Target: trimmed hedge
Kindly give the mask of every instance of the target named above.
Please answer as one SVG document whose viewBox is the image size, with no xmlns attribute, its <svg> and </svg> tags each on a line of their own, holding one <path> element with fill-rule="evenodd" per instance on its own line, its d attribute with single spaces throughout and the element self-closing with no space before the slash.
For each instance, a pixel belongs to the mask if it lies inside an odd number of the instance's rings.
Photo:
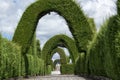
<svg viewBox="0 0 120 80">
<path fill-rule="evenodd" d="M 92 30 L 93 35 L 90 37 L 92 37 L 92 41 L 94 37 L 97 33 L 97 31 L 95 23 L 93 18 L 89 18 L 87 19 Z M 88 45 L 89 45 L 89 44 L 88 43 Z"/>
<path fill-rule="evenodd" d="M 13 41 L 17 43 L 22 46 L 22 53 L 25 54 L 26 54 L 27 51 L 32 41 L 32 39 L 34 35 L 37 25 L 38 22 L 41 17 L 50 12 L 53 11 L 57 12 L 58 14 L 64 17 L 68 24 L 70 30 L 75 40 L 77 47 L 78 45 L 79 50 L 87 50 L 87 46 L 90 40 L 91 42 L 93 34 L 91 26 L 90 26 L 88 21 L 80 7 L 81 6 L 79 6 L 72 0 L 37 0 L 37 1 L 29 6 L 26 10 L 22 16 L 22 17 L 18 25 L 13 38 Z"/>
<path fill-rule="evenodd" d="M 120 72 L 120 62 L 119 64 L 120 60 L 120 16 L 119 15 L 115 15 L 117 16 L 112 17 L 109 22 L 108 26 L 109 26 L 107 29 L 106 36 L 107 34 L 107 42 L 106 40 L 107 44 L 107 48 L 108 46 L 107 50 L 108 50 L 105 57 L 106 59 L 105 63 L 105 67 L 107 75 L 115 80 L 120 80 L 120 76 L 119 78 Z"/>
<path fill-rule="evenodd" d="M 0 66 L 1 64 L 0 69 L 0 80 L 5 79 L 11 78 L 12 76 L 12 78 L 15 77 L 26 76 L 26 74 L 30 76 L 40 75 L 44 75 L 45 70 L 44 67 L 44 61 L 37 56 L 38 55 L 32 55 L 35 53 L 31 54 L 29 54 L 31 53 L 27 54 L 28 64 L 27 62 L 28 73 L 26 73 L 25 64 L 25 60 L 23 55 L 21 55 L 21 47 L 16 44 L 12 42 L 7 40 L 7 39 L 2 38 L 1 34 L 0 37 Z M 34 51 L 36 51 L 35 49 Z"/>
<path fill-rule="evenodd" d="M 27 74 L 30 76 L 43 75 L 44 75 L 44 61 L 37 56 L 35 56 L 27 54 L 27 57 L 29 62 L 28 65 L 29 63 L 28 69 L 29 73 Z"/>
<path fill-rule="evenodd" d="M 120 14 L 120 0 L 117 0 L 117 10 L 119 16 Z"/>
<path fill-rule="evenodd" d="M 47 65 L 46 75 L 50 75 L 52 70 L 52 66 L 51 65 Z"/>
<path fill-rule="evenodd" d="M 120 76 L 119 78 L 120 72 L 120 63 L 119 65 L 120 58 L 119 53 L 120 55 L 120 18 L 119 14 L 115 16 L 114 16 L 104 25 L 99 33 L 94 40 L 91 46 L 88 54 L 90 56 L 86 56 L 88 57 L 88 62 L 89 66 L 88 67 L 90 71 L 90 74 L 95 75 L 106 76 L 113 79 L 114 80 L 120 80 Z"/>
<path fill-rule="evenodd" d="M 87 67 L 89 71 L 88 70 L 89 74 L 93 75 L 104 76 L 111 78 L 114 80 L 119 80 L 120 78 L 119 79 L 120 71 L 120 63 L 119 65 L 120 58 L 119 53 L 120 55 L 120 16 L 118 15 L 115 16 L 111 18 L 110 19 L 107 23 L 103 25 L 102 29 L 100 31 L 94 39 L 91 45 L 87 55 L 87 59 L 88 59 L 87 61 L 88 67 Z"/>
<path fill-rule="evenodd" d="M 75 74 L 78 75 L 84 74 L 86 70 L 85 69 L 85 60 L 86 62 L 85 57 L 86 57 L 84 53 L 80 53 L 80 54 L 77 59 L 76 61 L 75 68 Z"/>
<path fill-rule="evenodd" d="M 25 71 L 26 69 L 25 73 L 26 71 L 26 76 L 42 75 L 44 75 L 44 62 L 41 58 L 41 52 L 39 40 L 36 40 L 36 36 L 35 34 L 32 40 L 32 44 L 30 46 L 26 55 L 22 55 L 24 56 L 25 64 Z"/>
<path fill-rule="evenodd" d="M 120 0 L 118 0 L 117 3 L 118 14 L 117 15 L 112 17 L 111 19 L 110 17 L 110 20 L 108 24 L 107 32 L 106 33 L 107 37 L 107 41 L 106 41 L 108 45 L 107 46 L 108 51 L 105 57 L 106 59 L 105 65 L 106 69 L 106 74 L 110 77 L 114 79 L 112 80 L 120 80 L 120 76 L 119 78 L 120 72 L 120 62 L 119 64 L 120 60 Z"/>
<path fill-rule="evenodd" d="M 102 27 L 98 34 L 97 33 L 93 40 L 89 46 L 88 52 L 87 53 L 85 63 L 86 61 L 85 66 L 85 73 L 83 74 L 95 75 L 99 76 L 103 76 L 111 78 L 113 80 L 120 80 L 120 76 L 119 78 L 120 72 L 120 62 L 119 64 L 120 60 L 120 12 L 119 14 L 120 10 L 120 0 L 118 0 L 117 4 L 118 4 L 117 8 L 118 10 L 118 14 L 110 18 Z M 78 64 L 81 62 L 77 62 L 79 63 L 75 63 L 77 64 L 76 71 L 80 69 L 81 66 L 82 66 L 84 65 L 78 66 Z M 81 73 L 79 70 L 77 73 Z M 77 60 L 80 61 L 80 58 Z"/>
<path fill-rule="evenodd" d="M 120 76 L 119 78 L 120 72 L 120 62 L 119 64 L 120 60 L 120 15 L 119 10 L 120 12 L 119 7 L 120 7 L 118 4 L 118 14 L 110 18 L 102 27 L 98 34 L 97 33 L 93 40 L 89 46 L 89 48 L 86 56 L 85 65 L 85 72 L 83 74 L 95 75 L 99 76 L 103 76 L 111 78 L 113 80 L 120 80 Z M 78 62 L 76 62 L 76 68 L 75 68 L 77 72 L 75 73 L 79 74 L 83 73 L 79 71 L 78 70 L 84 65 L 82 65 L 79 66 L 80 63 L 82 62 L 80 62 L 80 58 L 78 58 Z M 120 3 L 120 0 L 118 0 L 118 3 Z"/>
<path fill-rule="evenodd" d="M 36 42 L 37 51 L 37 55 L 40 59 L 41 57 L 41 53 L 40 42 L 38 39 Z"/>
<path fill-rule="evenodd" d="M 49 59 L 51 59 L 53 55 L 57 52 L 60 56 L 60 63 L 62 64 L 66 64 L 67 63 L 66 56 L 66 55 L 63 49 L 59 48 L 57 48 L 53 50 L 51 54 L 51 58 Z"/>
<path fill-rule="evenodd" d="M 106 59 L 105 60 L 106 50 L 106 35 L 105 34 L 107 30 L 107 26 L 108 22 L 104 23 L 104 24 L 101 29 L 97 35 L 96 37 L 95 35 L 95 39 L 94 37 L 92 44 L 91 42 L 90 48 L 88 52 L 87 57 L 88 61 L 87 59 L 88 62 L 86 63 L 90 66 L 88 66 L 89 70 L 88 68 L 89 71 L 88 71 L 90 75 L 107 76 L 106 75 L 104 64 Z"/>
<path fill-rule="evenodd" d="M 68 48 L 69 51 L 72 59 L 73 63 L 75 63 L 75 59 L 76 59 L 78 55 L 78 51 L 76 45 L 75 46 L 75 41 L 67 36 L 65 35 L 57 35 L 53 37 L 46 42 L 43 48 L 42 53 L 42 58 L 44 59 L 46 64 L 48 63 L 46 62 L 49 62 L 50 57 L 51 59 L 50 55 L 53 50 L 62 44 L 62 47 L 64 44 L 64 47 Z"/>
<path fill-rule="evenodd" d="M 74 64 L 64 64 L 60 66 L 60 70 L 62 75 L 67 74 L 74 74 Z"/>
<path fill-rule="evenodd" d="M 12 41 L 8 41 L 7 39 L 2 38 L 1 34 L 0 37 L 0 66 L 1 64 L 0 69 L 0 79 L 6 78 L 5 79 L 12 77 L 17 77 L 23 75 L 24 75 L 24 71 L 22 71 L 22 67 L 24 69 L 23 67 L 24 65 L 25 64 L 21 65 L 22 60 L 20 59 L 22 58 L 21 55 L 21 48 L 17 45 L 16 44 L 11 42 Z"/>
</svg>

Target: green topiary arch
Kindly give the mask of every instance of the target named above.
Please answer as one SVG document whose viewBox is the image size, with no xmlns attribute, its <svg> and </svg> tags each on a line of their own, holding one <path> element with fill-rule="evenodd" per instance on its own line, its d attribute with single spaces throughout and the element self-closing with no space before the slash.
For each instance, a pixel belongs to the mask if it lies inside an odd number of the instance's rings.
<svg viewBox="0 0 120 80">
<path fill-rule="evenodd" d="M 75 44 L 75 41 L 67 36 L 65 35 L 57 35 L 53 37 L 46 42 L 43 48 L 42 53 L 42 57 L 45 61 L 46 64 L 48 60 L 46 60 L 52 58 L 50 57 L 50 53 L 56 48 L 59 46 L 63 46 L 67 48 L 69 50 L 71 58 L 72 58 L 73 63 L 75 63 L 75 60 L 78 56 L 78 50 Z"/>
<path fill-rule="evenodd" d="M 37 1 L 28 7 L 22 16 L 22 17 L 18 25 L 13 38 L 13 41 L 17 43 L 22 46 L 22 53 L 25 54 L 26 54 L 27 50 L 31 43 L 33 36 L 33 35 L 35 32 L 37 25 L 38 22 L 41 17 L 50 12 L 53 11 L 57 12 L 58 14 L 64 17 L 68 24 L 70 31 L 71 31 L 74 38 L 79 49 L 79 50 L 81 49 L 86 50 L 87 48 L 87 46 L 90 40 L 92 40 L 93 33 L 91 28 L 87 20 L 87 19 L 78 5 L 72 0 L 39 0 Z"/>
<path fill-rule="evenodd" d="M 47 59 L 50 60 L 55 53 L 57 52 L 60 56 L 60 60 L 61 64 L 66 64 L 67 62 L 66 55 L 63 49 L 59 48 L 54 49 L 51 53 L 50 58 L 49 56 L 50 59 Z M 47 62 L 48 62 L 48 61 L 47 61 Z"/>
<path fill-rule="evenodd" d="M 51 65 L 54 70 L 55 68 L 55 64 L 56 66 L 57 62 L 60 62 L 60 64 L 67 64 L 67 58 L 65 54 L 64 50 L 58 47 L 59 48 L 56 48 L 51 52 L 49 56 L 50 56 L 48 60 L 47 58 L 47 63 L 45 64 L 50 65 Z M 51 61 L 51 59 L 56 52 L 60 55 L 60 59 L 56 59 L 53 63 L 53 61 Z"/>
</svg>

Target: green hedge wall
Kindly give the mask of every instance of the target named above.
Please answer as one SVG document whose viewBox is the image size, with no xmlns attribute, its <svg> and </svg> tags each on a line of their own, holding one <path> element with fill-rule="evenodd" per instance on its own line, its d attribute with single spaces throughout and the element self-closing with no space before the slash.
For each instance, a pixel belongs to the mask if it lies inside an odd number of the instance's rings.
<svg viewBox="0 0 120 80">
<path fill-rule="evenodd" d="M 42 66 L 43 62 L 42 63 L 39 63 L 39 61 L 41 62 L 41 60 L 38 59 L 41 58 L 41 48 L 40 48 L 40 43 L 39 40 L 36 40 L 36 35 L 34 35 L 33 39 L 32 39 L 32 42 L 27 52 L 27 56 L 26 55 L 23 55 L 25 61 L 25 69 L 26 71 L 25 71 L 26 75 L 38 75 L 40 71 L 39 70 L 41 69 L 39 69 L 37 67 L 39 67 L 41 65 Z M 38 71 L 35 71 L 35 68 L 34 67 L 36 65 L 36 70 L 38 70 Z M 30 63 L 29 61 L 31 61 L 31 64 Z M 35 61 L 38 60 L 38 62 Z M 40 75 L 43 75 L 42 73 Z M 38 65 L 37 63 L 39 63 Z M 42 70 L 41 72 L 43 72 Z M 36 59 L 35 59 L 36 56 Z M 34 63 L 36 63 L 34 64 Z M 31 65 L 32 64 L 32 66 Z M 31 68 L 32 68 L 32 69 Z M 31 70 L 30 70 L 31 69 Z"/>
<path fill-rule="evenodd" d="M 46 65 L 48 61 L 49 62 L 50 57 L 50 53 L 56 48 L 60 45 L 57 45 L 62 43 L 62 45 L 63 45 L 67 48 L 68 48 L 69 51 L 72 59 L 73 63 L 75 63 L 75 60 L 78 55 L 78 50 L 75 44 L 75 41 L 67 36 L 65 35 L 57 35 L 53 37 L 48 40 L 45 44 L 42 51 L 42 57 L 45 61 Z"/>
<path fill-rule="evenodd" d="M 114 80 L 119 80 L 120 78 L 119 79 L 120 71 L 120 63 L 119 65 L 120 58 L 119 53 L 120 55 L 120 16 L 118 15 L 115 16 L 111 18 L 110 19 L 110 20 L 105 23 L 100 31 L 94 39 L 90 46 L 90 48 L 87 55 L 87 64 L 86 64 L 89 71 L 89 74 L 93 75 L 104 76 L 111 78 Z"/>
<path fill-rule="evenodd" d="M 117 11 L 120 16 L 120 0 L 117 0 Z"/>
<path fill-rule="evenodd" d="M 88 21 L 81 9 L 80 6 L 79 6 L 72 0 L 37 0 L 37 1 L 29 6 L 26 10 L 22 16 L 22 17 L 18 25 L 13 38 L 13 41 L 17 43 L 22 46 L 22 53 L 25 54 L 26 54 L 27 50 L 30 45 L 32 41 L 32 39 L 34 35 L 37 25 L 38 22 L 41 17 L 50 12 L 53 11 L 57 12 L 58 14 L 64 17 L 74 38 L 77 46 L 78 46 L 79 50 L 87 50 L 87 46 L 90 40 L 91 42 L 93 34 L 92 30 L 91 26 L 90 26 Z"/>
<path fill-rule="evenodd" d="M 89 65 L 88 67 L 90 71 L 90 74 L 95 75 L 106 76 L 113 79 L 114 80 L 120 80 L 119 76 L 120 74 L 120 63 L 119 65 L 120 58 L 119 53 L 120 55 L 120 18 L 119 13 L 118 15 L 111 17 L 107 23 L 103 26 L 101 30 L 96 37 L 93 42 L 90 49 L 87 58 L 88 56 L 88 61 Z"/>
<path fill-rule="evenodd" d="M 120 42 L 119 44 L 120 40 L 120 34 L 119 36 L 120 32 L 120 16 L 118 15 L 113 17 L 112 17 L 109 22 L 108 26 L 109 26 L 107 29 L 106 36 L 107 34 L 107 41 L 106 41 L 108 45 L 107 46 L 108 52 L 107 52 L 105 57 L 106 59 L 105 66 L 106 72 L 108 76 L 113 78 L 115 80 L 120 80 L 120 76 L 119 78 L 120 72 L 120 65 L 119 60 L 120 62 L 120 55 L 119 57 L 120 53 Z"/>
<path fill-rule="evenodd" d="M 106 48 L 107 50 L 106 45 L 106 35 L 105 35 L 107 30 L 107 26 L 108 22 L 106 22 L 106 24 L 105 22 L 103 26 L 100 27 L 102 27 L 98 34 L 94 37 L 93 41 L 90 46 L 90 48 L 87 55 L 88 63 L 87 64 L 89 65 L 88 69 L 89 67 L 89 72 L 91 75 L 106 76 L 105 67 L 104 68 L 104 63 L 106 59 L 105 60 Z"/>
<path fill-rule="evenodd" d="M 120 10 L 120 0 L 118 0 L 117 4 L 118 14 L 112 17 L 108 20 L 104 24 L 101 29 L 98 33 L 99 34 L 96 34 L 92 42 L 90 43 L 89 48 L 87 52 L 85 63 L 85 71 L 84 75 L 87 71 L 87 74 L 92 75 L 103 76 L 111 78 L 113 80 L 120 80 L 120 76 L 119 78 L 120 72 L 120 62 L 119 64 L 120 60 L 120 12 L 119 14 Z M 80 58 L 78 58 L 78 62 L 76 62 L 77 66 L 76 69 L 77 69 L 76 71 L 80 69 L 81 66 L 82 66 L 84 65 L 79 66 L 78 65 L 80 62 Z M 79 74 L 78 73 L 82 74 L 81 73 L 80 71 L 79 71 L 75 73 Z"/>
<path fill-rule="evenodd" d="M 25 64 L 25 60 L 23 55 L 21 55 L 21 47 L 16 44 L 12 42 L 7 40 L 8 39 L 2 38 L 1 34 L 0 36 L 0 66 L 1 64 L 0 69 L 0 80 L 7 79 L 12 78 L 10 77 L 15 77 L 26 76 Z M 40 75 L 44 75 L 45 71 L 43 70 L 45 70 L 44 65 L 44 59 L 43 61 L 40 57 L 39 59 L 39 56 L 35 55 L 28 53 L 30 54 L 27 54 L 28 63 L 29 65 L 27 66 L 28 70 L 28 74 L 27 75 L 31 76 Z M 36 51 L 35 49 L 34 51 Z"/>
<path fill-rule="evenodd" d="M 28 62 L 29 66 L 28 68 L 29 72 L 28 75 L 31 76 L 40 75 L 44 75 L 44 61 L 37 56 L 35 56 L 27 54 L 28 59 L 29 63 Z"/>
<path fill-rule="evenodd" d="M 5 79 L 7 78 L 20 76 L 23 75 L 24 75 L 24 71 L 21 71 L 23 66 L 21 64 L 21 60 L 22 62 L 21 57 L 21 48 L 17 45 L 13 43 L 12 42 L 7 40 L 7 39 L 2 38 L 1 34 L 0 37 L 0 66 L 1 64 L 0 69 L 0 79 L 6 78 Z"/>
<path fill-rule="evenodd" d="M 93 18 L 89 18 L 87 19 L 92 30 L 93 35 L 91 36 L 92 38 L 92 40 L 97 33 L 97 31 L 95 23 Z M 88 43 L 88 45 L 89 45 L 89 44 Z"/>
<path fill-rule="evenodd" d="M 63 64 L 62 66 L 61 64 L 60 70 L 62 75 L 67 74 L 74 74 L 74 64 Z"/>
<path fill-rule="evenodd" d="M 85 74 L 85 70 L 86 72 L 85 67 L 85 60 L 86 62 L 85 57 L 86 57 L 84 53 L 80 53 L 80 54 L 77 59 L 76 61 L 75 68 L 75 74 L 78 75 Z"/>
<path fill-rule="evenodd" d="M 37 55 L 40 59 L 41 57 L 41 53 L 40 42 L 38 39 L 36 42 L 37 51 Z"/>
</svg>

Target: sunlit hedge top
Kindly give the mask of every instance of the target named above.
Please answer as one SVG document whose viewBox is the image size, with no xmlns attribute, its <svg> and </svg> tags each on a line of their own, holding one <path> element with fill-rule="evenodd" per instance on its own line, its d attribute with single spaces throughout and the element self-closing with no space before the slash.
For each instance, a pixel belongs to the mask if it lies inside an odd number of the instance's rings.
<svg viewBox="0 0 120 80">
<path fill-rule="evenodd" d="M 23 14 L 21 19 L 18 25 L 13 38 L 13 41 L 20 44 L 22 46 L 22 50 L 24 54 L 26 53 L 27 49 L 31 43 L 33 35 L 35 32 L 39 19 L 48 13 L 52 11 L 56 12 L 60 15 L 63 16 L 67 23 L 72 34 L 75 39 L 75 41 L 79 49 L 81 49 L 86 50 L 87 46 L 86 45 L 88 44 L 89 40 L 93 39 L 92 38 L 91 36 L 93 35 L 92 30 L 87 20 L 87 19 L 83 13 L 83 12 L 79 6 L 72 0 L 39 0 L 29 6 Z"/>
<path fill-rule="evenodd" d="M 62 46 L 67 48 L 70 53 L 73 63 L 74 63 L 76 58 L 77 58 L 78 54 L 78 50 L 76 46 L 75 41 L 71 38 L 67 37 L 69 36 L 63 35 L 57 35 L 53 37 L 46 42 L 43 48 L 42 53 L 42 58 L 46 61 L 48 60 L 46 59 L 51 59 L 49 57 L 51 56 L 49 56 L 52 51 L 59 46 Z M 48 62 L 46 62 L 46 63 L 47 63 Z"/>
</svg>

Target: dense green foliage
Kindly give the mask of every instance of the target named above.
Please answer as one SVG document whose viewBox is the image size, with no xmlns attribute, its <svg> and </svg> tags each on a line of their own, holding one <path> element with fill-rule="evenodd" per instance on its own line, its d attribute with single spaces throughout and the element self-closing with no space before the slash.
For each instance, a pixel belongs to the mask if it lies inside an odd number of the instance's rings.
<svg viewBox="0 0 120 80">
<path fill-rule="evenodd" d="M 84 74 L 86 70 L 85 69 L 85 60 L 86 62 L 85 58 L 85 54 L 83 53 L 81 53 L 77 59 L 76 61 L 75 68 L 75 74 L 80 74 L 78 75 L 83 74 Z"/>
<path fill-rule="evenodd" d="M 107 75 L 115 80 L 120 80 L 120 76 L 119 78 L 120 72 L 120 65 L 119 60 L 120 62 L 120 55 L 119 57 L 120 53 L 120 34 L 119 36 L 120 32 L 120 16 L 119 15 L 115 15 L 117 16 L 112 17 L 109 22 L 108 25 L 110 27 L 107 28 L 106 35 L 107 35 L 106 39 L 108 40 L 106 40 L 107 46 L 106 44 L 107 50 L 107 52 L 105 56 L 106 61 L 105 62 L 105 67 L 106 73 Z"/>
<path fill-rule="evenodd" d="M 41 17 L 50 12 L 53 11 L 57 12 L 59 15 L 63 16 L 68 24 L 70 30 L 75 40 L 77 47 L 78 45 L 79 50 L 87 50 L 87 46 L 90 40 L 92 40 L 92 38 L 93 34 L 92 29 L 89 24 L 87 19 L 80 8 L 80 6 L 79 6 L 72 0 L 39 0 L 29 6 L 26 10 L 22 16 L 22 17 L 18 25 L 13 38 L 13 41 L 17 43 L 22 46 L 22 53 L 25 54 L 26 54 L 27 50 L 30 45 L 32 41 L 33 36 L 35 32 L 37 25 L 38 22 Z"/>
<path fill-rule="evenodd" d="M 74 64 L 64 64 L 63 65 L 62 64 L 60 68 L 61 74 L 74 74 Z"/>
<path fill-rule="evenodd" d="M 120 18 L 117 14 L 117 16 L 115 16 L 111 18 L 102 26 L 100 31 L 99 32 L 94 38 L 90 45 L 89 44 L 89 48 L 86 56 L 84 60 L 84 61 L 80 62 L 82 58 L 83 57 L 79 57 L 76 63 L 76 69 L 75 67 L 76 74 L 86 74 L 86 73 L 90 75 L 105 76 L 113 79 L 114 80 L 119 80 L 120 78 L 119 79 L 120 71 L 119 57 L 120 51 L 120 26 L 119 28 L 120 24 Z M 83 68 L 84 65 L 83 62 L 85 61 L 85 68 L 85 72 L 83 71 L 82 73 L 81 71 L 84 70 L 84 69 L 81 70 L 81 66 Z"/>
<path fill-rule="evenodd" d="M 32 42 L 27 53 L 27 55 L 23 55 L 25 59 L 24 58 L 25 62 L 26 66 L 25 64 L 26 75 L 32 75 L 30 76 L 37 75 L 44 75 L 44 60 L 41 59 L 41 54 L 39 53 L 41 53 L 39 40 L 36 40 L 36 36 L 35 34 L 32 40 Z"/>
<path fill-rule="evenodd" d="M 28 71 L 29 71 L 28 75 L 32 76 L 39 75 L 44 75 L 44 61 L 37 56 L 29 55 L 30 54 L 27 55 L 29 63 L 27 64 L 29 64 Z"/>
<path fill-rule="evenodd" d="M 105 57 L 106 53 L 108 50 L 106 48 L 106 35 L 105 35 L 107 28 L 107 21 L 102 27 L 98 34 L 97 35 L 96 37 L 95 35 L 95 39 L 94 37 L 92 44 L 91 42 L 90 48 L 88 52 L 89 52 L 87 56 L 87 57 L 88 60 L 86 60 L 90 62 L 88 63 L 89 65 L 90 74 L 93 75 L 106 76 L 104 65 L 105 59 L 106 61 Z"/>
<path fill-rule="evenodd" d="M 67 36 L 65 35 L 57 35 L 53 37 L 48 40 L 45 44 L 42 51 L 42 57 L 45 61 L 46 65 L 48 61 L 49 63 L 50 57 L 51 59 L 50 55 L 53 50 L 59 46 L 61 46 L 61 45 L 67 48 L 70 53 L 73 63 L 75 63 L 75 60 L 78 55 L 78 51 L 76 45 L 75 46 L 75 41 Z"/>
<path fill-rule="evenodd" d="M 62 64 L 66 64 L 67 63 L 66 56 L 66 55 L 63 49 L 59 48 L 57 48 L 53 50 L 51 54 L 51 58 L 50 59 L 52 58 L 53 54 L 55 54 L 57 52 L 60 56 L 60 63 Z"/>
<path fill-rule="evenodd" d="M 120 58 L 120 12 L 119 14 L 120 8 L 120 0 L 118 0 L 117 4 L 118 14 L 112 17 L 105 23 L 104 24 L 101 28 L 101 29 L 95 36 L 93 39 L 94 40 L 90 43 L 89 48 L 87 52 L 87 55 L 85 57 L 85 72 L 83 73 L 78 71 L 78 72 L 75 73 L 80 74 L 86 74 L 86 73 L 90 75 L 105 76 L 111 78 L 113 80 L 120 80 L 120 76 L 119 78 L 120 72 L 120 62 L 119 64 Z M 76 71 L 80 69 L 83 65 L 78 66 L 79 64 L 83 64 L 79 61 L 83 58 L 79 57 L 76 63 Z"/>
<path fill-rule="evenodd" d="M 16 44 L 12 42 L 7 40 L 7 39 L 2 38 L 1 34 L 0 37 L 0 80 L 4 78 L 6 79 L 8 78 L 15 77 L 24 76 L 26 75 L 25 66 L 25 60 L 23 55 L 21 55 L 21 47 Z M 33 46 L 29 49 L 29 51 L 27 55 L 28 62 L 29 66 L 27 66 L 29 72 L 26 74 L 31 76 L 36 75 L 44 75 L 44 61 L 37 56 L 38 55 L 33 55 L 36 51 L 35 49 L 34 52 L 32 50 L 34 49 Z M 32 52 L 32 53 L 30 52 L 31 50 Z"/>
<path fill-rule="evenodd" d="M 91 19 L 86 18 L 83 13 L 79 6 L 72 0 L 38 0 L 27 8 L 22 17 L 15 32 L 15 34 L 12 40 L 18 44 L 14 43 L 5 39 L 0 36 L 0 79 L 14 77 L 29 75 L 31 76 L 35 75 L 39 75 L 50 74 L 54 64 L 50 65 L 52 63 L 51 58 L 55 52 L 59 52 L 61 57 L 63 58 L 60 61 L 65 64 L 61 64 L 61 73 L 64 74 L 84 74 L 102 76 L 108 77 L 114 80 L 120 80 L 120 76 L 119 78 L 120 72 L 120 0 L 117 1 L 117 10 L 118 14 L 114 16 L 111 17 L 102 27 L 98 33 L 96 33 L 95 25 L 93 20 Z M 59 15 L 63 16 L 68 24 L 69 28 L 72 33 L 74 39 L 68 37 L 64 35 L 57 35 L 53 37 L 49 40 L 46 43 L 43 48 L 42 53 L 41 53 L 39 41 L 36 41 L 35 32 L 36 27 L 38 22 L 40 18 L 51 11 L 56 11 Z M 73 63 L 74 64 L 66 64 L 68 60 L 68 57 L 67 59 L 63 53 L 61 56 L 61 53 L 65 52 L 61 50 L 57 47 L 59 46 L 61 47 L 65 47 L 69 50 L 70 54 L 70 58 L 72 59 Z M 20 46 L 16 45 L 19 44 Z"/>
<path fill-rule="evenodd" d="M 6 39 L 2 38 L 1 34 L 0 37 L 0 79 L 14 77 L 24 75 L 24 70 L 23 65 L 24 67 L 24 63 L 21 65 L 22 60 L 20 59 L 22 58 L 21 55 L 21 48 L 15 44 L 14 44 Z M 23 72 L 22 70 L 21 72 L 22 69 L 23 68 Z"/>
<path fill-rule="evenodd" d="M 95 19 L 91 18 L 86 19 L 88 20 L 89 24 L 92 29 L 92 31 L 93 35 L 91 36 L 92 38 L 93 39 L 97 32 L 95 22 L 94 24 L 94 20 Z M 88 43 L 88 45 L 89 45 L 89 44 Z"/>
<path fill-rule="evenodd" d="M 120 0 L 118 0 L 117 3 L 117 11 L 120 16 Z"/>
<path fill-rule="evenodd" d="M 36 43 L 37 48 L 36 46 L 37 50 L 37 53 L 36 53 L 39 58 L 41 58 L 41 53 L 40 42 L 41 41 L 37 40 Z"/>
</svg>

